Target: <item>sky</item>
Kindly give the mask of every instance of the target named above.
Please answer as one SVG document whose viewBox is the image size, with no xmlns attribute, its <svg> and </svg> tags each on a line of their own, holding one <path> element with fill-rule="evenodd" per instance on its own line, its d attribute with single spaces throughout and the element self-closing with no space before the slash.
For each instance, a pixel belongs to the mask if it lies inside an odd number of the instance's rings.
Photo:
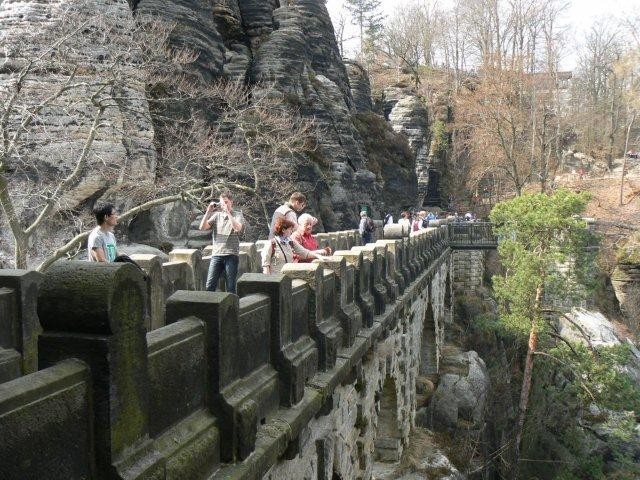
<svg viewBox="0 0 640 480">
<path fill-rule="evenodd" d="M 590 27 L 594 20 L 604 17 L 621 17 L 630 12 L 637 15 L 640 5 L 640 0 L 570 0 L 568 9 L 565 15 L 565 19 L 573 32 L 574 38 L 579 41 L 583 38 L 584 34 Z M 386 16 L 390 16 L 398 8 L 410 3 L 410 0 L 382 0 L 383 9 Z M 343 8 L 344 0 L 326 0 L 327 7 L 335 25 Z M 567 69 L 573 69 L 577 60 L 576 51 L 569 53 L 563 63 L 563 67 Z M 349 49 L 353 50 L 357 49 L 357 42 L 354 41 Z M 440 4 L 446 6 L 449 0 L 440 0 Z M 349 26 L 352 30 L 355 35 L 355 27 Z M 348 20 L 348 13 L 343 13 Z"/>
</svg>

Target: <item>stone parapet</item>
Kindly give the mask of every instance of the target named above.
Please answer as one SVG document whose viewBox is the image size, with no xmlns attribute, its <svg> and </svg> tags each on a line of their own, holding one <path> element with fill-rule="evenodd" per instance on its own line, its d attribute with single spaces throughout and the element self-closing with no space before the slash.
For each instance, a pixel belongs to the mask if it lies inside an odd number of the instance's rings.
<svg viewBox="0 0 640 480">
<path fill-rule="evenodd" d="M 29 462 L 28 476 L 55 478 L 203 479 L 326 478 L 335 472 L 343 478 L 370 478 L 373 462 L 399 458 L 415 415 L 416 381 L 420 373 L 422 351 L 430 352 L 430 366 L 437 369 L 439 347 L 451 306 L 446 289 L 456 283 L 449 280 L 451 254 L 444 231 L 438 228 L 407 237 L 381 240 L 365 246 L 355 246 L 358 237 L 345 231 L 322 240 L 343 248 L 323 260 L 308 264 L 287 264 L 279 275 L 256 274 L 259 245 L 242 244 L 243 273 L 238 282 L 238 295 L 194 290 L 199 285 L 195 273 L 206 263 L 197 251 L 175 252 L 167 264 L 152 256 L 135 256 L 147 276 L 131 265 L 58 262 L 34 285 L 34 312 L 44 328 L 34 351 L 42 371 L 15 372 L 16 347 L 4 363 L 14 366 L 12 381 L 0 383 L 0 456 L 16 459 L 15 466 Z M 0 312 L 10 312 L 14 322 L 29 322 L 29 311 L 15 308 L 16 289 L 0 287 Z M 28 440 L 42 452 L 39 456 L 20 449 L 22 425 L 35 420 L 46 426 Z M 0 328 L 1 348 L 9 351 L 7 329 Z M 23 478 L 24 470 L 13 470 L 11 462 L 7 479 Z M 56 423 L 52 413 L 62 408 L 69 414 Z M 49 438 L 61 438 L 60 446 L 49 445 Z M 52 471 L 50 465 L 64 465 Z"/>
</svg>

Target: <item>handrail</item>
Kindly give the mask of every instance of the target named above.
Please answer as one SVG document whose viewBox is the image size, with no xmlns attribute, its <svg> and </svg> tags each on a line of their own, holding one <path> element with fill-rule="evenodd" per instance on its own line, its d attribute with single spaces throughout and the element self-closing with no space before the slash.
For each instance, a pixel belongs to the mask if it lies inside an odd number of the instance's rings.
<svg viewBox="0 0 640 480">
<path fill-rule="evenodd" d="M 474 247 L 497 248 L 497 238 L 492 231 L 492 224 L 489 222 L 455 222 L 448 224 L 449 232 L 449 241 L 452 247 L 456 248 L 470 248 Z"/>
</svg>

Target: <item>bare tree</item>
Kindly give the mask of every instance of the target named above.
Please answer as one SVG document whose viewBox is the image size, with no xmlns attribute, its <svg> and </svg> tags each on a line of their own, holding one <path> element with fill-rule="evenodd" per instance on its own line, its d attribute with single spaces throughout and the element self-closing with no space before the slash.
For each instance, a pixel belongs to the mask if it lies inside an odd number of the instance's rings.
<svg viewBox="0 0 640 480">
<path fill-rule="evenodd" d="M 431 67 L 434 62 L 436 46 L 440 32 L 441 16 L 439 8 L 435 2 L 419 2 L 415 1 L 397 8 L 392 17 L 386 24 L 382 31 L 381 42 L 382 51 L 386 57 L 399 62 L 399 67 L 404 67 L 411 71 L 414 83 L 417 87 L 421 83 L 420 66 Z"/>
<path fill-rule="evenodd" d="M 14 265 L 26 269 L 30 255 L 45 259 L 38 269 L 45 269 L 56 258 L 74 253 L 86 237 L 80 233 L 58 249 L 46 243 L 47 232 L 54 230 L 70 236 L 87 227 L 80 214 L 87 190 L 125 199 L 129 209 L 120 217 L 123 221 L 158 205 L 178 201 L 199 202 L 199 196 L 224 186 L 244 192 L 264 218 L 267 205 L 295 180 L 295 168 L 303 152 L 314 149 L 312 122 L 304 122 L 287 105 L 284 98 L 267 86 L 248 87 L 220 82 L 205 86 L 189 67 L 198 57 L 188 50 L 170 46 L 171 26 L 146 18 L 133 18 L 125 1 L 109 4 L 118 7 L 97 16 L 91 4 L 81 2 L 51 16 L 54 20 L 31 32 L 33 37 L 12 42 L 9 36 L 2 37 L 4 75 L 0 89 L 0 206 L 14 244 Z M 123 151 L 114 153 L 113 137 L 124 139 Z M 217 123 L 205 118 L 203 111 L 218 114 Z M 135 143 L 138 137 L 144 138 L 147 144 Z"/>
<path fill-rule="evenodd" d="M 587 34 L 580 54 L 573 99 L 574 103 L 573 114 L 580 141 L 579 147 L 595 155 L 605 157 L 609 170 L 611 168 L 616 145 L 624 123 L 622 105 L 623 82 L 615 72 L 614 65 L 623 56 L 623 44 L 619 24 L 606 20 L 597 20 Z"/>
<path fill-rule="evenodd" d="M 111 164 L 96 168 L 102 162 L 93 147 L 119 128 L 113 124 L 114 118 L 123 118 L 122 107 L 132 103 L 135 86 L 143 87 L 143 79 L 133 74 L 141 64 L 141 52 L 124 32 L 134 32 L 137 28 L 130 19 L 123 18 L 117 10 L 100 15 L 88 15 L 88 5 L 81 3 L 55 13 L 58 18 L 18 39 L 5 35 L 2 39 L 4 72 L 8 72 L 0 91 L 2 102 L 0 113 L 0 203 L 14 240 L 14 259 L 16 268 L 26 268 L 29 244 L 36 231 L 64 206 L 61 202 L 84 181 L 89 167 L 99 171 L 100 176 L 107 177 L 116 170 Z M 88 51 L 99 52 L 97 62 L 88 61 Z M 50 175 L 51 167 L 57 164 L 59 175 Z M 128 174 L 135 175 L 135 166 L 129 165 Z M 47 123 L 55 110 L 58 117 Z M 68 137 L 66 143 L 59 138 L 65 133 Z M 69 162 L 67 156 L 75 158 Z"/>
</svg>

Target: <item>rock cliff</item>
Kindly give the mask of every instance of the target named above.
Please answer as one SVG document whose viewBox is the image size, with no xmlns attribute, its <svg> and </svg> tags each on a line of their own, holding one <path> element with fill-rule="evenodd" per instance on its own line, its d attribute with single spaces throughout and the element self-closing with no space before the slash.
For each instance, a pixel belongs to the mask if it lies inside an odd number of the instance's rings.
<svg viewBox="0 0 640 480">
<path fill-rule="evenodd" d="M 309 209 L 317 213 L 327 231 L 356 225 L 360 206 L 368 205 L 376 217 L 414 205 L 417 193 L 416 158 L 424 164 L 426 130 L 416 135 L 410 127 L 393 130 L 372 109 L 370 85 L 365 70 L 355 64 L 345 64 L 339 54 L 331 21 L 324 2 L 316 0 L 215 0 L 211 1 L 163 0 L 89 0 L 96 18 L 105 15 L 119 15 L 128 20 L 139 15 L 159 15 L 173 24 L 170 41 L 178 47 L 185 46 L 198 53 L 193 68 L 203 82 L 213 82 L 219 79 L 239 80 L 251 85 L 266 81 L 305 117 L 313 118 L 318 128 L 318 147 L 299 170 L 299 187 L 310 194 Z M 157 150 L 162 149 L 162 137 L 155 134 L 153 122 L 146 121 L 147 115 L 130 116 L 125 109 L 112 108 L 108 113 L 109 128 L 103 129 L 92 156 L 111 165 L 127 165 L 118 178 L 153 180 L 155 174 Z M 20 42 L 25 31 L 37 31 L 43 23 L 63 13 L 71 0 L 58 0 L 44 4 L 34 1 L 4 1 L 0 6 L 0 30 L 4 42 Z M 67 154 L 79 146 L 69 137 L 82 138 L 64 125 L 64 115 L 53 110 L 44 123 L 54 129 L 65 129 L 73 135 L 59 135 L 57 141 L 46 146 L 66 159 L 66 170 L 71 166 L 73 156 Z M 98 198 L 106 187 L 105 182 L 87 178 L 81 192 L 69 198 L 68 208 L 75 208 Z M 115 54 L 119 44 L 102 45 L 96 50 L 81 51 L 81 61 L 94 76 L 101 73 L 96 58 Z M 143 86 L 133 82 L 127 90 L 127 100 L 149 114 Z M 426 113 L 416 102 L 403 102 L 405 116 L 426 123 Z M 81 115 L 84 120 L 75 127 L 80 133 L 91 125 L 91 117 L 88 111 Z M 173 236 L 161 231 L 148 236 L 159 241 Z M 55 75 L 45 71 L 40 86 L 54 81 Z M 153 220 L 145 223 L 161 229 L 162 221 Z M 10 72 L 2 71 L 0 82 L 7 81 Z M 64 169 L 54 164 L 53 169 Z M 290 192 L 281 192 L 283 198 Z"/>
</svg>

